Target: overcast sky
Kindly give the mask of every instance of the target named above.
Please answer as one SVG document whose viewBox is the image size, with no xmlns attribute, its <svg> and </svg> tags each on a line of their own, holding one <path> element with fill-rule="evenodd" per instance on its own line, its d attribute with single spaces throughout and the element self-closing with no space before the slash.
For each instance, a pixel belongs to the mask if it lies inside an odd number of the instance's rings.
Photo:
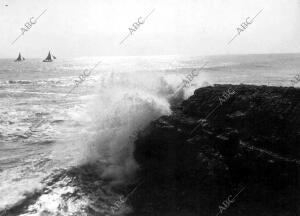
<svg viewBox="0 0 300 216">
<path fill-rule="evenodd" d="M 133 55 L 185 55 L 197 56 L 217 54 L 262 53 L 291 53 L 300 51 L 300 0 L 46 0 L 0 0 L 0 58 L 16 57 L 19 51 L 27 58 L 45 57 L 49 49 L 59 58 L 67 57 Z M 147 16 L 154 8 L 155 10 L 142 26 L 121 45 L 119 43 L 129 32 L 129 27 L 141 17 Z M 255 19 L 253 23 L 244 31 L 228 46 L 227 42 L 237 33 L 237 28 L 246 18 L 255 16 L 262 9 L 264 10 Z M 46 8 L 47 10 L 32 28 L 22 36 L 12 45 L 11 44 L 20 33 L 26 22 L 42 13 Z"/>
</svg>

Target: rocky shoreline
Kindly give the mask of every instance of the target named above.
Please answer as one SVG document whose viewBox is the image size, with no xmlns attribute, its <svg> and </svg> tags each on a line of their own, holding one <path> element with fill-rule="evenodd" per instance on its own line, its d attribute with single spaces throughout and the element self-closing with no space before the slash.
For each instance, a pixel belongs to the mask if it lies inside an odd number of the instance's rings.
<svg viewBox="0 0 300 216">
<path fill-rule="evenodd" d="M 244 85 L 216 85 L 197 89 L 191 97 L 184 101 L 172 99 L 172 106 L 173 114 L 169 116 L 163 116 L 153 122 L 144 130 L 140 133 L 135 143 L 135 149 L 134 156 L 140 167 L 138 175 L 144 182 L 129 199 L 135 211 L 132 215 L 221 215 L 300 215 L 300 185 L 299 181 L 300 167 L 300 148 L 299 144 L 300 130 L 300 89 L 289 87 L 275 87 Z M 235 93 L 222 100 L 219 98 L 230 89 L 234 89 Z"/>
</svg>

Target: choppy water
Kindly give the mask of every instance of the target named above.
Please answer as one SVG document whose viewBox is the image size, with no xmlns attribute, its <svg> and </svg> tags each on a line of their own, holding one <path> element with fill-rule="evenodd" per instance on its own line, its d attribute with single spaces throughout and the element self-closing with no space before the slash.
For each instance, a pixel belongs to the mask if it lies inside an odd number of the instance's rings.
<svg viewBox="0 0 300 216">
<path fill-rule="evenodd" d="M 136 57 L 112 57 L 61 59 L 51 63 L 42 63 L 40 59 L 30 59 L 24 62 L 16 63 L 9 59 L 0 61 L 0 209 L 14 215 L 97 215 L 101 214 L 112 215 L 112 208 L 121 195 L 125 195 L 135 187 L 139 180 L 135 179 L 134 173 L 138 167 L 132 156 L 135 134 L 153 120 L 162 115 L 171 114 L 168 99 L 185 76 L 194 68 L 199 68 L 208 60 L 207 67 L 192 81 L 192 86 L 185 90 L 186 97 L 192 94 L 193 90 L 201 86 L 217 83 L 245 83 L 263 85 L 288 86 L 295 75 L 300 73 L 300 55 L 249 55 L 239 56 L 184 57 L 180 56 Z M 85 69 L 91 69 L 98 61 L 102 61 L 82 83 L 66 96 Z M 121 214 L 132 211 L 126 202 L 120 209 Z M 26 134 L 31 126 L 33 132 Z"/>
</svg>

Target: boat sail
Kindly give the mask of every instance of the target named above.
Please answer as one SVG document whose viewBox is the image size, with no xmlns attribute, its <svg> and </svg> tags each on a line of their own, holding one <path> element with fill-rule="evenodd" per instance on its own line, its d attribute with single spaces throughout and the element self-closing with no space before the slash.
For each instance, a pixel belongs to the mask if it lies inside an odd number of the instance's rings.
<svg viewBox="0 0 300 216">
<path fill-rule="evenodd" d="M 15 62 L 24 61 L 25 60 L 24 56 L 23 58 L 20 52 L 19 55 L 17 59 L 16 58 Z"/>
<path fill-rule="evenodd" d="M 47 58 L 42 61 L 45 62 L 51 62 L 55 59 L 57 58 L 51 54 L 49 50 L 48 56 L 46 57 Z"/>
</svg>

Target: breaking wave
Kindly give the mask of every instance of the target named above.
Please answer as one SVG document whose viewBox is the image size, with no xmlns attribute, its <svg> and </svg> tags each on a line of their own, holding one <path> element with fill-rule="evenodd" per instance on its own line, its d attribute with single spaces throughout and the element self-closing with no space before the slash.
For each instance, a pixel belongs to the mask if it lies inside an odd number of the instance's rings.
<svg viewBox="0 0 300 216">
<path fill-rule="evenodd" d="M 83 103 L 75 108 L 69 108 L 61 107 L 61 110 L 56 110 L 58 117 L 50 121 L 51 127 L 45 131 L 47 140 L 32 140 L 30 146 L 51 146 L 51 154 L 46 157 L 36 161 L 28 167 L 32 170 L 33 180 L 27 181 L 28 175 L 24 181 L 19 181 L 16 191 L 10 194 L 10 199 L 18 199 L 18 203 L 10 200 L 2 204 L 8 208 L 8 212 L 16 212 L 20 215 L 38 215 L 42 214 L 55 215 L 59 214 L 66 215 L 78 214 L 87 215 L 96 215 L 100 213 L 111 215 L 111 207 L 118 198 L 132 189 L 138 181 L 134 175 L 139 167 L 133 156 L 134 142 L 140 132 L 152 121 L 163 115 L 171 115 L 170 100 L 176 97 L 187 97 L 192 94 L 193 85 L 176 95 L 173 94 L 184 77 L 176 75 L 163 75 L 149 70 L 142 73 L 135 72 L 121 73 L 106 72 L 94 77 L 97 81 L 91 84 L 98 83 L 97 90 L 90 94 L 79 96 L 79 100 Z M 54 84 L 59 85 L 66 80 L 54 80 Z M 129 206 L 123 205 L 122 211 L 130 211 Z M 66 100 L 75 101 L 72 93 Z M 28 81 L 15 81 L 22 85 Z M 25 175 L 28 170 L 19 170 Z M 55 130 L 55 137 L 51 136 Z M 7 186 L 7 191 L 12 190 Z M 10 177 L 16 174 L 9 174 Z"/>
</svg>

